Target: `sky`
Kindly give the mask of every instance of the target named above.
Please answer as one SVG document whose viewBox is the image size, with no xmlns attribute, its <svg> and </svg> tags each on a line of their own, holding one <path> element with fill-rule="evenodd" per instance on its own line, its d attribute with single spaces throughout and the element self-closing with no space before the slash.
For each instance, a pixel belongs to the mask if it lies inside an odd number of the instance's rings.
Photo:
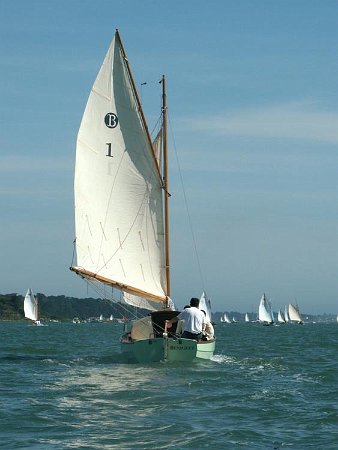
<svg viewBox="0 0 338 450">
<path fill-rule="evenodd" d="M 338 103 L 338 2 L 334 0 L 212 0 L 135 1 L 131 0 L 60 0 L 52 2 L 43 0 L 0 0 L 0 256 L 0 294 L 15 293 L 24 295 L 28 287 L 46 295 L 62 295 L 78 297 L 96 296 L 69 268 L 72 262 L 74 233 L 73 182 L 76 136 L 89 92 L 116 29 L 120 32 L 151 129 L 159 114 L 160 100 L 159 78 L 166 74 L 168 91 L 170 164 L 172 297 L 181 308 L 191 296 L 199 296 L 204 288 L 211 299 L 214 311 L 257 311 L 261 295 L 265 292 L 275 311 L 296 300 L 302 312 L 310 314 L 338 313 L 338 176 Z"/>
</svg>

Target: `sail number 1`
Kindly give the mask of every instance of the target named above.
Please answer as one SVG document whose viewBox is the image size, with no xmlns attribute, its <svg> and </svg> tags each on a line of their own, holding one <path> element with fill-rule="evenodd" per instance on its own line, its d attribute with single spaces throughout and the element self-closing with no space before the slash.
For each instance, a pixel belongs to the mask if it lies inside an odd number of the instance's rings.
<svg viewBox="0 0 338 450">
<path fill-rule="evenodd" d="M 107 147 L 107 152 L 106 156 L 111 157 L 113 157 L 112 152 L 112 144 L 110 143 L 106 143 Z"/>
</svg>

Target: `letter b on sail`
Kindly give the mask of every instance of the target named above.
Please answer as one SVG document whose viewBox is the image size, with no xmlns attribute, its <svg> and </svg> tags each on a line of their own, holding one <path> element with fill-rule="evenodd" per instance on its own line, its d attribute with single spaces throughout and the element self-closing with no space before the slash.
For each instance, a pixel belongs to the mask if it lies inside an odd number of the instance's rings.
<svg viewBox="0 0 338 450">
<path fill-rule="evenodd" d="M 116 114 L 111 112 L 106 114 L 104 119 L 105 123 L 108 128 L 115 128 L 118 124 L 118 118 Z"/>
</svg>

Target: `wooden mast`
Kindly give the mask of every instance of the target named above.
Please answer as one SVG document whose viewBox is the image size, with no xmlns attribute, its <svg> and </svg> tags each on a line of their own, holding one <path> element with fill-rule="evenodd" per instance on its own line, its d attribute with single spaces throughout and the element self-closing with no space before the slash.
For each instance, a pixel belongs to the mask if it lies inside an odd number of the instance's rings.
<svg viewBox="0 0 338 450">
<path fill-rule="evenodd" d="M 169 307 L 169 299 L 171 290 L 170 281 L 170 257 L 169 234 L 169 197 L 168 168 L 168 162 L 167 139 L 167 115 L 166 92 L 166 82 L 164 74 L 161 81 L 162 87 L 162 105 L 163 125 L 162 123 L 163 131 L 163 172 L 164 194 L 164 207 L 165 229 L 165 258 L 166 274 L 167 286 L 166 295 L 167 293 L 166 302 L 166 306 Z"/>
</svg>

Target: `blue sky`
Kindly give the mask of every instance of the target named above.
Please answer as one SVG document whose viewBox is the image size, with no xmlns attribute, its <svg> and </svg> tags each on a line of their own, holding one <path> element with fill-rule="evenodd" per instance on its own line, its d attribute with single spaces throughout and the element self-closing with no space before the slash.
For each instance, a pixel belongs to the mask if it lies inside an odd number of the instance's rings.
<svg viewBox="0 0 338 450">
<path fill-rule="evenodd" d="M 170 121 L 171 173 L 172 287 L 174 300 L 182 307 L 191 296 L 199 296 L 204 287 L 212 299 L 214 310 L 255 311 L 263 291 L 271 298 L 275 310 L 296 299 L 302 311 L 310 313 L 338 313 L 338 217 L 337 204 L 338 182 L 338 110 L 337 105 L 338 77 L 337 65 L 338 1 L 289 0 L 271 1 L 219 0 L 211 1 L 88 1 L 0 0 L 0 92 L 1 96 L 0 177 L 1 230 L 0 237 L 0 292 L 24 294 L 29 286 L 36 292 L 84 297 L 88 294 L 86 285 L 68 270 L 72 257 L 74 233 L 73 214 L 73 174 L 76 136 L 88 94 L 115 30 L 119 28 L 137 84 L 147 82 L 140 92 L 151 130 L 158 115 L 160 100 L 158 81 L 163 72 L 167 78 Z M 179 160 L 203 277 L 201 281 L 182 195 L 176 153 Z"/>
</svg>

